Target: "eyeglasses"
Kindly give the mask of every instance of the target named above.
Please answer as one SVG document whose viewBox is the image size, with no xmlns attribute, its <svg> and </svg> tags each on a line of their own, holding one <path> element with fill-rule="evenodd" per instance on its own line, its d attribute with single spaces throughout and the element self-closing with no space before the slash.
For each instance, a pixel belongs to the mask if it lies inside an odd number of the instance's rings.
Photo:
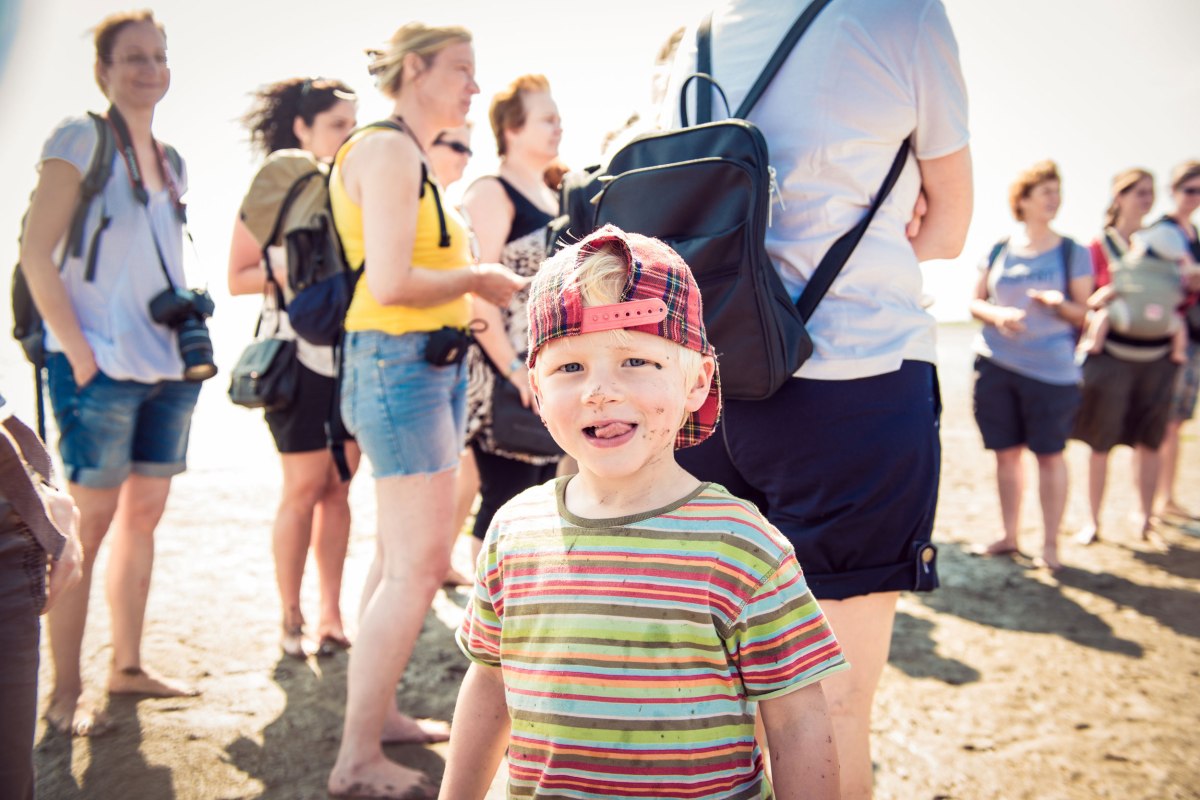
<svg viewBox="0 0 1200 800">
<path fill-rule="evenodd" d="M 165 68 L 169 62 L 165 53 L 161 53 L 150 56 L 143 54 L 135 54 L 114 59 L 110 59 L 107 63 L 128 66 L 136 69 L 140 69 L 151 66 L 158 68 Z"/>
<path fill-rule="evenodd" d="M 459 142 L 450 140 L 437 140 L 432 144 L 439 146 L 443 146 L 448 148 L 460 155 L 466 155 L 469 159 L 473 154 L 472 149 L 468 146 Z"/>
<path fill-rule="evenodd" d="M 1187 196 L 1200 196 L 1200 186 L 1193 186 L 1191 187 L 1183 187 L 1178 190 L 1182 193 Z"/>
</svg>

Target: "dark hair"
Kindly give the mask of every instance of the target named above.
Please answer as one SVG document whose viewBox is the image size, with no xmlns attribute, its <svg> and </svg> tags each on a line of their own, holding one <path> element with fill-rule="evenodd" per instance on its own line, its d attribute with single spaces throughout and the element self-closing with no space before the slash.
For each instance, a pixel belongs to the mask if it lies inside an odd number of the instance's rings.
<svg viewBox="0 0 1200 800">
<path fill-rule="evenodd" d="M 94 29 L 94 40 L 97 60 L 106 64 L 111 63 L 113 52 L 117 37 L 122 30 L 131 25 L 144 22 L 148 22 L 154 25 L 165 40 L 166 36 L 164 26 L 154 18 L 153 11 L 146 9 L 145 10 L 118 12 L 110 15 L 101 20 Z"/>
<path fill-rule="evenodd" d="M 294 131 L 294 121 L 298 117 L 311 127 L 316 116 L 334 106 L 339 100 L 355 100 L 354 91 L 341 81 L 323 78 L 290 78 L 263 87 L 254 93 L 255 103 L 242 118 L 242 124 L 249 130 L 252 147 L 268 154 L 280 149 L 301 147 Z"/>
</svg>

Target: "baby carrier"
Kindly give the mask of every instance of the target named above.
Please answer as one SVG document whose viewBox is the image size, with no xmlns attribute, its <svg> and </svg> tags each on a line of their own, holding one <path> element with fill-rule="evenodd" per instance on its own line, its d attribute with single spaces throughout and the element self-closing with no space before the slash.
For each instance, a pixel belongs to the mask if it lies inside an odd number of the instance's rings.
<svg viewBox="0 0 1200 800">
<path fill-rule="evenodd" d="M 1150 248 L 1136 252 L 1124 249 L 1110 231 L 1104 233 L 1104 245 L 1109 255 L 1111 283 L 1116 297 L 1107 306 L 1110 325 L 1109 337 L 1118 343 L 1127 338 L 1139 344 L 1167 342 L 1176 324 L 1175 311 L 1184 298 L 1178 265 L 1162 258 Z"/>
</svg>

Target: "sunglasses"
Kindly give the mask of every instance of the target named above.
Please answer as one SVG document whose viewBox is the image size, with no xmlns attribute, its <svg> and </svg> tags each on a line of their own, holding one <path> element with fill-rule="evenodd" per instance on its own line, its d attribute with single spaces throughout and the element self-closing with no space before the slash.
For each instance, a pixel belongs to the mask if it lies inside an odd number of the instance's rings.
<svg viewBox="0 0 1200 800">
<path fill-rule="evenodd" d="M 457 154 L 469 157 L 473 155 L 472 149 L 466 145 L 456 141 L 448 140 L 437 140 L 432 144 L 447 147 Z"/>
<path fill-rule="evenodd" d="M 1179 190 L 1182 194 L 1188 196 L 1200 196 L 1200 187 L 1184 187 Z"/>
</svg>

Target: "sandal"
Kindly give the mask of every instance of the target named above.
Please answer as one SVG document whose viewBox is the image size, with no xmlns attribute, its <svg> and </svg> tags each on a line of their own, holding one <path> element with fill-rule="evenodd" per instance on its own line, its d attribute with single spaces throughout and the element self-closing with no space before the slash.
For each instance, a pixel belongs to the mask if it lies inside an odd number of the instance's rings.
<svg viewBox="0 0 1200 800">
<path fill-rule="evenodd" d="M 319 658 L 330 657 L 338 653 L 348 650 L 351 646 L 350 640 L 344 636 L 336 636 L 327 634 L 320 638 L 316 654 Z"/>
<path fill-rule="evenodd" d="M 302 626 L 298 625 L 290 628 L 286 626 L 283 629 L 283 633 L 280 642 L 280 646 L 282 651 L 285 656 L 302 661 L 307 660 L 308 654 L 304 647 L 303 630 Z"/>
</svg>

